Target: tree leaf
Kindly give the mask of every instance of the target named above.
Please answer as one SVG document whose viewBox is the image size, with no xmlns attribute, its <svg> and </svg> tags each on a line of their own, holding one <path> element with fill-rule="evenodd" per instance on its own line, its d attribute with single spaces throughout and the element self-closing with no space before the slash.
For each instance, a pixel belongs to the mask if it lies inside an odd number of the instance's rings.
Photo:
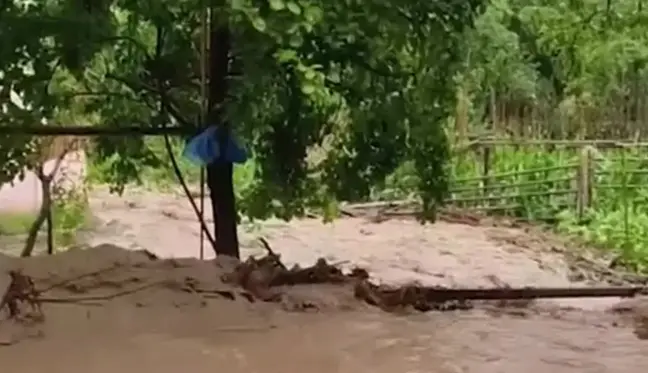
<svg viewBox="0 0 648 373">
<path fill-rule="evenodd" d="M 267 25 L 264 19 L 260 17 L 255 16 L 251 19 L 253 27 L 258 31 L 261 32 L 265 32 L 267 28 Z"/>
<path fill-rule="evenodd" d="M 288 1 L 286 4 L 287 9 L 292 13 L 296 15 L 300 15 L 302 13 L 302 9 L 301 8 L 297 3 L 292 1 Z"/>
<path fill-rule="evenodd" d="M 311 84 L 307 83 L 306 83 L 301 86 L 301 90 L 304 94 L 308 95 L 312 95 L 316 90 L 315 86 Z"/>
<path fill-rule="evenodd" d="M 282 0 L 269 0 L 269 2 L 270 8 L 276 11 L 278 11 L 282 10 L 286 8 L 286 5 L 284 1 Z"/>
</svg>

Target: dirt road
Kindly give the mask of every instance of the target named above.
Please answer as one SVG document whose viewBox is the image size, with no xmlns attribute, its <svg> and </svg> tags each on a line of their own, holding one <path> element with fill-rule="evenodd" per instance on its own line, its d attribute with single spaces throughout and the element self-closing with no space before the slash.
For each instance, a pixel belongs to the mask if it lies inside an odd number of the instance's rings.
<svg viewBox="0 0 648 373">
<path fill-rule="evenodd" d="M 618 299 L 542 301 L 524 308 L 400 314 L 388 314 L 353 300 L 350 293 L 326 285 L 293 289 L 299 297 L 308 296 L 320 305 L 318 312 L 287 312 L 281 305 L 201 298 L 160 286 L 96 305 L 46 304 L 46 323 L 27 329 L 0 322 L 0 338 L 12 346 L 0 347 L 0 361 L 6 370 L 29 372 L 46 369 L 50 372 L 100 372 L 154 370 L 160 373 L 187 370 L 205 372 L 220 368 L 232 372 L 284 372 L 291 369 L 307 369 L 314 372 L 516 372 L 522 369 L 532 372 L 638 372 L 648 366 L 648 343 L 638 339 L 631 319 L 643 306 L 639 300 L 619 315 Z M 577 281 L 593 283 L 599 274 L 582 266 L 577 268 L 563 257 L 559 243 L 518 229 L 443 223 L 423 226 L 409 220 L 390 220 L 377 224 L 360 218 L 339 220 L 329 226 L 312 219 L 287 223 L 267 222 L 256 228 L 243 228 L 241 233 L 245 256 L 263 251 L 253 238 L 262 233 L 287 263 L 311 264 L 316 258 L 366 267 L 376 280 L 393 284 L 417 281 L 427 285 L 490 286 L 499 281 L 515 286 L 565 286 Z M 206 284 L 219 283 L 215 262 L 200 262 L 192 259 L 149 263 L 143 254 L 106 247 L 19 262 L 5 258 L 2 267 L 21 267 L 42 286 L 118 263 L 119 269 L 81 281 L 61 292 L 65 296 L 106 294 L 163 279 L 165 284 L 191 279 Z M 97 231 L 83 238 L 91 245 L 107 242 L 130 249 L 144 248 L 161 257 L 176 258 L 198 255 L 198 226 L 185 199 L 143 194 L 121 199 L 99 195 L 92 200 L 99 223 Z"/>
</svg>

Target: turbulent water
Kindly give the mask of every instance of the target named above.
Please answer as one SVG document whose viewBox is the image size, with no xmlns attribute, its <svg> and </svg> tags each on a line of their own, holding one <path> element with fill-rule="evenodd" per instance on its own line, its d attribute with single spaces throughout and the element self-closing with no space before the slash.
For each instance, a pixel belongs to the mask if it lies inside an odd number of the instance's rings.
<svg viewBox="0 0 648 373">
<path fill-rule="evenodd" d="M 335 309 L 312 313 L 289 313 L 275 306 L 234 302 L 210 302 L 203 307 L 183 306 L 192 302 L 188 295 L 183 298 L 150 292 L 148 301 L 118 300 L 102 306 L 46 305 L 47 320 L 43 329 L 21 330 L 21 343 L 0 348 L 0 360 L 4 369 L 23 372 L 102 372 L 151 370 L 160 373 L 184 370 L 199 372 L 222 369 L 228 372 L 281 372 L 296 368 L 313 372 L 477 372 L 481 373 L 536 372 L 638 372 L 648 366 L 648 343 L 637 338 L 631 323 L 621 322 L 618 315 L 607 312 L 619 300 L 570 300 L 541 302 L 527 309 L 501 311 L 481 310 L 395 315 L 361 307 L 350 310 Z M 493 279 L 515 286 L 570 286 L 570 267 L 558 252 L 557 244 L 520 230 L 444 223 L 422 226 L 413 221 L 392 220 L 377 224 L 361 219 L 345 219 L 326 226 L 315 220 L 264 224 L 261 230 L 241 230 L 245 255 L 261 252 L 253 238 L 262 232 L 287 263 L 312 264 L 317 257 L 366 267 L 377 281 L 396 283 L 416 281 L 429 285 L 474 286 L 493 286 Z M 123 199 L 97 194 L 91 202 L 98 222 L 96 231 L 81 234 L 78 239 L 94 244 L 109 242 L 131 249 L 144 248 L 162 257 L 198 256 L 199 230 L 189 204 L 183 198 L 139 193 Z M 60 258 L 57 269 L 44 264 L 39 273 L 47 277 L 58 271 L 79 273 L 94 265 L 109 265 L 113 260 L 87 255 L 80 259 Z"/>
</svg>

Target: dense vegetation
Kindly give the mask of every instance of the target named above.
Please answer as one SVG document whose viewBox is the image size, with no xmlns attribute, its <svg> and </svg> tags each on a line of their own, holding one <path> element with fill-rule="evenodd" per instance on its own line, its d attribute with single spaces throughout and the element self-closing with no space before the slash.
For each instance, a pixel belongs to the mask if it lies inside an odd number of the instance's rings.
<svg viewBox="0 0 648 373">
<path fill-rule="evenodd" d="M 215 2 L 216 25 L 225 25 L 232 38 L 226 92 L 212 92 L 211 122 L 226 122 L 252 152 L 252 160 L 234 171 L 239 212 L 260 218 L 273 213 L 286 219 L 311 207 L 334 213 L 336 201 L 420 197 L 429 213 L 447 196 L 473 201 L 462 205 L 533 219 L 541 219 L 602 246 L 618 248 L 624 263 L 643 271 L 648 261 L 646 227 L 644 150 L 598 150 L 592 180 L 595 198 L 583 216 L 576 213 L 573 194 L 550 194 L 574 188 L 577 165 L 584 150 L 557 146 L 468 146 L 475 140 L 490 136 L 511 139 L 611 139 L 644 141 L 648 116 L 648 35 L 645 31 L 648 13 L 642 0 L 564 0 L 555 2 L 510 0 L 433 2 L 362 0 L 341 2 L 272 0 Z M 200 21 L 202 5 L 197 2 L 103 0 L 89 5 L 80 0 L 60 0 L 27 5 L 7 5 L 0 13 L 0 36 L 13 42 L 0 45 L 2 85 L 22 93 L 25 108 L 12 105 L 2 115 L 2 123 L 31 124 L 46 118 L 55 124 L 79 122 L 102 126 L 171 124 L 193 127 L 200 123 Z M 121 139 L 96 139 L 93 179 L 120 187 L 134 180 L 159 185 L 175 176 L 168 169 L 164 142 L 132 137 Z M 33 150 L 33 139 L 0 139 L 1 181 L 12 177 Z M 483 189 L 483 180 L 460 182 L 483 176 L 487 167 L 489 175 L 541 168 L 553 169 L 498 178 L 499 188 Z M 183 173 L 195 182 L 198 169 L 181 163 Z M 0 99 L 8 103 L 6 88 Z"/>
<path fill-rule="evenodd" d="M 456 119 L 458 142 L 464 141 L 466 133 L 520 139 L 615 139 L 630 142 L 645 142 L 648 116 L 648 35 L 645 30 L 648 12 L 643 1 L 602 1 L 516 2 L 495 0 L 478 20 L 470 44 L 475 47 L 465 55 L 467 69 L 461 80 Z M 499 205 L 521 204 L 504 212 L 532 219 L 550 217 L 561 231 L 575 234 L 603 247 L 616 248 L 621 263 L 642 271 L 648 268 L 647 236 L 645 230 L 648 213 L 646 206 L 646 153 L 641 146 L 630 149 L 611 149 L 599 147 L 593 160 L 591 183 L 594 198 L 584 216 L 578 216 L 573 206 L 573 195 L 540 195 L 544 192 L 556 192 L 573 188 L 573 183 L 557 180 L 576 177 L 575 167 L 559 168 L 579 163 L 583 148 L 502 146 L 492 150 L 488 161 L 491 174 L 553 167 L 554 170 L 501 178 L 501 184 L 525 183 L 505 190 L 490 190 L 494 195 L 535 194 L 490 202 Z M 481 150 L 471 155 L 457 154 L 453 163 L 454 179 L 483 175 L 486 151 Z M 537 184 L 550 179 L 555 181 Z"/>
<path fill-rule="evenodd" d="M 367 197 L 371 184 L 382 179 L 405 159 L 413 159 L 420 182 L 418 189 L 426 212 L 433 213 L 448 187 L 444 169 L 447 159 L 447 144 L 442 125 L 454 107 L 454 77 L 459 64 L 464 31 L 482 8 L 482 0 L 427 2 L 409 0 L 395 3 L 378 0 L 330 1 L 313 0 L 229 1 L 198 2 L 192 1 L 67 0 L 35 2 L 16 0 L 3 3 L 0 18 L 3 123 L 30 125 L 44 121 L 59 125 L 71 118 L 99 126 L 137 125 L 142 126 L 178 125 L 196 129 L 201 122 L 200 67 L 201 35 L 209 34 L 209 101 L 206 121 L 218 125 L 226 137 L 233 131 L 252 150 L 256 180 L 238 206 L 242 213 L 262 218 L 272 212 L 285 219 L 302 212 L 306 206 L 330 206 L 335 200 Z M 141 176 L 142 169 L 166 164 L 139 136 L 119 138 L 97 138 L 92 148 L 99 161 L 109 162 L 104 178 L 118 188 Z M 237 254 L 231 165 L 218 163 L 208 166 L 208 185 L 219 198 L 213 198 L 219 252 Z M 14 137 L 0 140 L 1 181 L 10 181 L 23 165 L 33 163 L 34 140 Z M 200 27 L 207 6 L 212 10 L 209 29 Z M 19 93 L 21 104 L 11 99 L 9 91 Z"/>
</svg>

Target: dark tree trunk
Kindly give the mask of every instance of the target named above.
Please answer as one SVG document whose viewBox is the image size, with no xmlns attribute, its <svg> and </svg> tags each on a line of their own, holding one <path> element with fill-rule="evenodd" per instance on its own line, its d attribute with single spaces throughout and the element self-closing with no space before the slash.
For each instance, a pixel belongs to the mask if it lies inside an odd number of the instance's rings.
<svg viewBox="0 0 648 373">
<path fill-rule="evenodd" d="M 211 204 L 213 212 L 216 246 L 215 250 L 217 255 L 226 255 L 240 258 L 237 230 L 237 215 L 233 183 L 233 164 L 219 160 L 207 166 L 207 184 L 210 190 Z M 229 55 L 231 44 L 231 35 L 227 24 L 220 25 L 213 21 L 210 32 L 209 59 L 209 119 L 211 124 L 219 125 L 219 141 L 222 160 L 226 150 L 230 131 L 229 124 L 224 120 L 223 109 L 228 89 Z"/>
<path fill-rule="evenodd" d="M 42 226 L 47 220 L 48 223 L 48 254 L 52 254 L 53 250 L 53 239 L 52 224 L 49 218 L 51 216 L 52 200 L 51 186 L 53 178 L 54 172 L 50 175 L 45 175 L 43 171 L 43 166 L 39 165 L 35 172 L 41 185 L 42 200 L 38 215 L 30 227 L 24 248 L 21 253 L 21 257 L 30 257 L 32 254 L 35 247 L 38 236 Z"/>
<path fill-rule="evenodd" d="M 211 204 L 213 211 L 214 225 L 216 241 L 216 251 L 217 255 L 226 255 L 240 258 L 238 237 L 237 234 L 237 217 L 232 175 L 233 167 L 231 163 L 218 162 L 207 167 L 207 183 L 210 189 Z"/>
</svg>

